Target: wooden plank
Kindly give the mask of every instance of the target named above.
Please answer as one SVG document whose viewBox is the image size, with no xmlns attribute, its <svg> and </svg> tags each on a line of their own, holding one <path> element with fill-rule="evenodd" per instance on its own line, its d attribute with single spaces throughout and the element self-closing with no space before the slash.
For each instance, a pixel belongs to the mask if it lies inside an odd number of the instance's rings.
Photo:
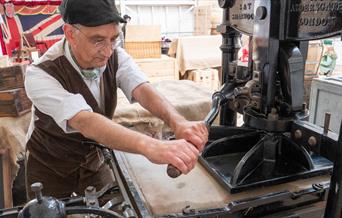
<svg viewBox="0 0 342 218">
<path fill-rule="evenodd" d="M 317 40 L 319 41 L 311 41 L 309 44 L 308 50 L 308 54 L 305 65 L 305 76 L 316 76 L 318 72 L 318 70 L 322 55 L 323 55 L 323 47 L 321 41 Z"/>
<path fill-rule="evenodd" d="M 1 183 L 0 181 L 1 186 L 0 190 L 2 194 L 0 201 L 0 207 L 7 208 L 13 207 L 12 194 L 11 170 L 9 153 L 8 149 L 4 149 L 0 151 L 0 168 Z"/>
<path fill-rule="evenodd" d="M 203 6 L 199 6 L 195 8 L 195 13 L 194 11 L 195 17 L 195 30 L 194 34 L 197 35 L 208 35 L 210 34 L 211 24 L 211 20 L 210 22 L 211 16 L 211 6 L 209 5 L 205 5 Z"/>
<path fill-rule="evenodd" d="M 17 88 L 19 89 L 15 89 L 6 91 L 0 91 L 0 117 L 9 116 L 19 116 L 29 111 L 30 111 L 32 103 L 31 102 L 28 98 L 27 96 L 24 88 Z"/>
</svg>

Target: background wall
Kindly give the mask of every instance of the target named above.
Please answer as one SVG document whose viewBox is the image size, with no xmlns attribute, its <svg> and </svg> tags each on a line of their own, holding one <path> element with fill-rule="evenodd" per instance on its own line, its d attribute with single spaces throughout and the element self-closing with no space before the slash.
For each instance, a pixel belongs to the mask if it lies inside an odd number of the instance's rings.
<svg viewBox="0 0 342 218">
<path fill-rule="evenodd" d="M 131 24 L 144 25 L 161 25 L 162 35 L 172 38 L 180 36 L 206 34 L 210 34 L 214 22 L 216 24 L 221 21 L 222 11 L 218 6 L 217 0 L 117 0 L 116 3 L 122 14 L 127 14 L 132 17 Z"/>
</svg>

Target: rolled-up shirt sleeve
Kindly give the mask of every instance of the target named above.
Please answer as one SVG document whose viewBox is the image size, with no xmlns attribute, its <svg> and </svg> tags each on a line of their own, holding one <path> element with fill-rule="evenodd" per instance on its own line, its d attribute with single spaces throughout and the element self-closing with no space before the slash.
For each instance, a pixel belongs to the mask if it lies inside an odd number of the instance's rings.
<svg viewBox="0 0 342 218">
<path fill-rule="evenodd" d="M 132 103 L 136 100 L 132 97 L 132 92 L 133 92 L 135 88 L 144 83 L 148 82 L 148 79 L 146 75 L 141 71 L 137 65 L 133 60 L 122 48 L 118 48 L 117 50 L 118 54 L 118 70 L 116 74 L 116 79 L 117 85 L 123 92 L 128 100 Z"/>
<path fill-rule="evenodd" d="M 67 125 L 67 121 L 73 117 L 78 113 L 82 111 L 88 111 L 92 112 L 92 108 L 88 105 L 82 95 L 78 94 L 74 94 L 67 91 L 63 87 L 57 80 L 41 69 L 31 64 L 27 69 L 25 77 L 25 87 L 27 95 L 37 109 L 43 113 L 52 117 L 59 127 L 63 129 L 64 132 L 68 133 L 77 132 L 73 129 Z"/>
</svg>

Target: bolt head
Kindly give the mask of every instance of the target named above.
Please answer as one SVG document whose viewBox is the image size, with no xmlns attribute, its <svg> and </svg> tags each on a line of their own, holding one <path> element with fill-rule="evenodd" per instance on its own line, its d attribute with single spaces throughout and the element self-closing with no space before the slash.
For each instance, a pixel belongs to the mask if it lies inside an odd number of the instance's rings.
<svg viewBox="0 0 342 218">
<path fill-rule="evenodd" d="M 92 192 L 96 189 L 92 186 L 88 186 L 86 189 L 87 192 Z"/>
<path fill-rule="evenodd" d="M 38 182 L 34 183 L 31 185 L 31 190 L 34 192 L 38 192 L 42 190 L 43 188 L 43 187 L 42 183 Z"/>
<path fill-rule="evenodd" d="M 255 15 L 256 19 L 261 20 L 265 19 L 267 15 L 267 11 L 266 7 L 262 6 L 260 6 L 256 9 L 256 13 Z"/>
<path fill-rule="evenodd" d="M 302 138 L 302 131 L 300 130 L 296 130 L 294 134 L 295 139 L 299 140 L 300 139 Z"/>
<path fill-rule="evenodd" d="M 313 136 L 311 136 L 308 140 L 308 144 L 311 146 L 316 146 L 317 144 L 317 139 Z"/>
</svg>

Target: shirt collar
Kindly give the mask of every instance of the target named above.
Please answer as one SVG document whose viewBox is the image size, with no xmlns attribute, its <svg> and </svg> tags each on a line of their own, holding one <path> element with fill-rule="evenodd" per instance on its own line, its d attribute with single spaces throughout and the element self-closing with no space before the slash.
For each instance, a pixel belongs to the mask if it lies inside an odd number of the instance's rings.
<svg viewBox="0 0 342 218">
<path fill-rule="evenodd" d="M 90 80 L 92 80 L 85 77 L 84 76 L 81 72 L 81 69 L 74 60 L 74 58 L 72 56 L 70 48 L 68 43 L 66 39 L 63 40 L 65 40 L 64 47 L 64 54 L 66 58 L 71 64 L 77 72 L 81 75 L 83 79 Z M 94 79 L 97 79 L 101 77 L 103 72 L 105 71 L 106 67 L 106 65 L 99 68 L 99 77 Z"/>
</svg>

